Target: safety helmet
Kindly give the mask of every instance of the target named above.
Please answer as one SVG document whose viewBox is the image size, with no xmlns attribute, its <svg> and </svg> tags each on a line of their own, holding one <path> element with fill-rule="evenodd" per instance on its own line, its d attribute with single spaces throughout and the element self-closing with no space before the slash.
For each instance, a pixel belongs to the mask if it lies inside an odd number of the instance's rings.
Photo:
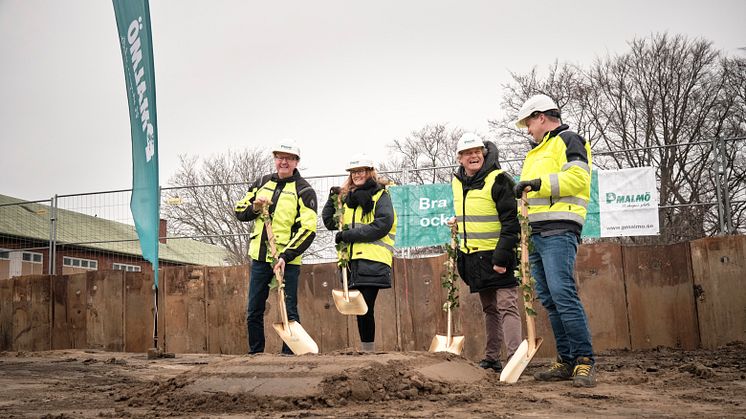
<svg viewBox="0 0 746 419">
<path fill-rule="evenodd" d="M 296 156 L 300 159 L 300 150 L 295 140 L 291 139 L 284 139 L 277 142 L 272 150 L 272 153 L 276 153 L 280 152 L 285 153 L 292 154 Z"/>
<path fill-rule="evenodd" d="M 543 112 L 551 110 L 559 110 L 558 106 L 555 103 L 549 96 L 543 94 L 540 94 L 529 97 L 519 111 L 515 122 L 516 128 L 526 128 L 525 120 L 535 112 Z"/>
<path fill-rule="evenodd" d="M 350 171 L 357 168 L 368 168 L 375 169 L 375 165 L 372 159 L 363 153 L 352 156 L 345 170 Z"/>
<path fill-rule="evenodd" d="M 463 151 L 468 149 L 480 147 L 484 147 L 484 143 L 481 137 L 471 132 L 468 132 L 463 134 L 460 138 L 457 143 L 457 153 L 461 153 Z"/>
</svg>

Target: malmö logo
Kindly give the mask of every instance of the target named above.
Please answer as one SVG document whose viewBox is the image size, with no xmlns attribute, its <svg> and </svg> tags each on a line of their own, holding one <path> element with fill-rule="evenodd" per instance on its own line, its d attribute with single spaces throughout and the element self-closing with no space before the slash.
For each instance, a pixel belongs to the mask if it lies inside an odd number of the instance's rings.
<svg viewBox="0 0 746 419">
<path fill-rule="evenodd" d="M 150 117 L 148 99 L 146 95 L 148 86 L 144 77 L 145 73 L 144 67 L 141 65 L 143 56 L 142 52 L 140 32 L 143 28 L 141 15 L 138 19 L 132 21 L 128 27 L 127 38 L 129 45 L 130 60 L 135 81 L 138 98 L 138 108 L 135 109 L 139 114 L 142 127 L 142 131 L 146 134 L 147 138 L 145 149 L 146 162 L 150 162 L 155 152 L 154 128 Z"/>
<path fill-rule="evenodd" d="M 644 194 L 630 195 L 618 194 L 611 192 L 606 192 L 606 204 L 619 203 L 617 204 L 625 203 L 634 203 L 649 202 L 651 198 L 650 192 Z"/>
</svg>

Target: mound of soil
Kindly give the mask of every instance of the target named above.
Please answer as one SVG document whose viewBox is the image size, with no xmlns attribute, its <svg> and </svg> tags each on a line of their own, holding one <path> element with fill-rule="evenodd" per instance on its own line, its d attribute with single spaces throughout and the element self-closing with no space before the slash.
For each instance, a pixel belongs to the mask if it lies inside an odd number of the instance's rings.
<svg viewBox="0 0 746 419">
<path fill-rule="evenodd" d="M 709 417 L 746 417 L 746 344 L 735 343 L 713 351 L 682 351 L 662 348 L 650 351 L 613 351 L 597 356 L 598 384 L 595 388 L 573 388 L 570 382 L 537 382 L 532 379 L 532 373 L 548 365 L 551 360 L 534 360 L 517 383 L 512 385 L 500 383 L 496 374 L 483 370 L 464 358 L 450 354 L 433 354 L 422 352 L 361 354 L 356 352 L 338 352 L 320 355 L 286 356 L 267 354 L 252 356 L 226 356 L 202 354 L 177 354 L 176 358 L 148 360 L 144 354 L 112 353 L 94 351 L 0 352 L 0 417 L 92 418 L 97 417 L 392 417 L 596 417 L 600 416 Z"/>
</svg>

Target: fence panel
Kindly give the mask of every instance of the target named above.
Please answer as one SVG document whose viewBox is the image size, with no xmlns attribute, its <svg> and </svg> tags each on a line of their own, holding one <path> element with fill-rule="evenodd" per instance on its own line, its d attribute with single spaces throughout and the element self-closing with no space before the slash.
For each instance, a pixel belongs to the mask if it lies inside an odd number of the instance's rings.
<svg viewBox="0 0 746 419">
<path fill-rule="evenodd" d="M 59 275 L 51 277 L 53 289 L 53 298 L 52 315 L 53 323 L 51 349 L 83 349 L 87 347 L 86 334 L 87 303 L 86 274 L 78 274 L 74 275 Z"/>
<path fill-rule="evenodd" d="M 99 349 L 110 351 L 120 351 L 124 350 L 123 317 L 123 287 L 124 271 L 102 271 L 100 272 L 87 272 L 86 277 L 87 300 L 86 323 L 86 339 L 88 348 Z"/>
<path fill-rule="evenodd" d="M 205 297 L 205 276 L 204 268 L 182 267 L 163 269 L 164 274 L 162 286 L 164 293 L 163 307 L 164 341 L 164 346 L 169 352 L 188 353 L 200 353 L 207 352 L 207 317 Z"/>
<path fill-rule="evenodd" d="M 647 349 L 659 346 L 678 347 L 689 350 L 697 348 L 699 343 L 698 327 L 694 301 L 691 262 L 688 242 L 667 246 L 646 246 L 624 247 L 623 253 L 630 327 L 630 336 L 632 349 Z"/>
<path fill-rule="evenodd" d="M 704 348 L 714 348 L 735 341 L 746 341 L 746 236 L 729 236 L 718 238 L 707 238 L 694 241 L 690 243 L 692 258 L 695 293 L 700 331 L 701 343 Z"/>
<path fill-rule="evenodd" d="M 13 287 L 13 334 L 14 348 L 19 351 L 42 351 L 51 349 L 51 285 L 50 276 L 32 275 L 16 278 Z"/>
<path fill-rule="evenodd" d="M 153 295 L 154 287 L 154 280 L 152 271 L 147 273 L 129 272 L 124 272 L 124 350 L 128 352 L 144 352 L 153 347 L 152 333 L 153 335 L 154 299 Z"/>
<path fill-rule="evenodd" d="M 14 345 L 13 326 L 13 316 L 14 312 L 13 295 L 14 279 L 0 279 L 0 351 L 7 351 L 13 349 Z"/>
<path fill-rule="evenodd" d="M 208 352 L 223 354 L 243 354 L 248 353 L 246 313 L 248 293 L 248 265 L 241 265 L 232 267 L 220 268 L 210 267 L 206 268 L 206 276 L 205 281 L 207 301 Z"/>
<path fill-rule="evenodd" d="M 581 245 L 577 254 L 576 269 L 576 277 L 579 295 L 588 316 L 589 327 L 593 335 L 593 347 L 595 351 L 601 351 L 613 348 L 631 348 L 623 269 L 622 250 L 621 245 L 610 243 L 601 243 L 592 246 Z"/>
</svg>

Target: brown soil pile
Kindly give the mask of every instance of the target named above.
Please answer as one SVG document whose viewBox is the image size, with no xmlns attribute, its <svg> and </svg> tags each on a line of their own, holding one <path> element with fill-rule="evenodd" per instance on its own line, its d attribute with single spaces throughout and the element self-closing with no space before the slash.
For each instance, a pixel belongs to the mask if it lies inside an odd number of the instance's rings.
<svg viewBox="0 0 746 419">
<path fill-rule="evenodd" d="M 501 384 L 496 374 L 484 371 L 468 360 L 449 354 L 431 354 L 422 352 L 365 354 L 347 352 L 291 357 L 268 354 L 256 356 L 226 356 L 199 354 L 179 354 L 173 359 L 147 360 L 144 354 L 109 353 L 97 351 L 57 351 L 30 353 L 0 353 L 0 417 L 92 418 L 97 417 L 324 417 L 600 417 L 746 417 L 746 344 L 735 343 L 716 350 L 683 351 L 667 349 L 645 351 L 615 351 L 598 355 L 598 387 L 576 389 L 568 382 L 535 382 L 531 374 L 548 365 L 549 360 L 534 360 L 516 385 Z"/>
</svg>

